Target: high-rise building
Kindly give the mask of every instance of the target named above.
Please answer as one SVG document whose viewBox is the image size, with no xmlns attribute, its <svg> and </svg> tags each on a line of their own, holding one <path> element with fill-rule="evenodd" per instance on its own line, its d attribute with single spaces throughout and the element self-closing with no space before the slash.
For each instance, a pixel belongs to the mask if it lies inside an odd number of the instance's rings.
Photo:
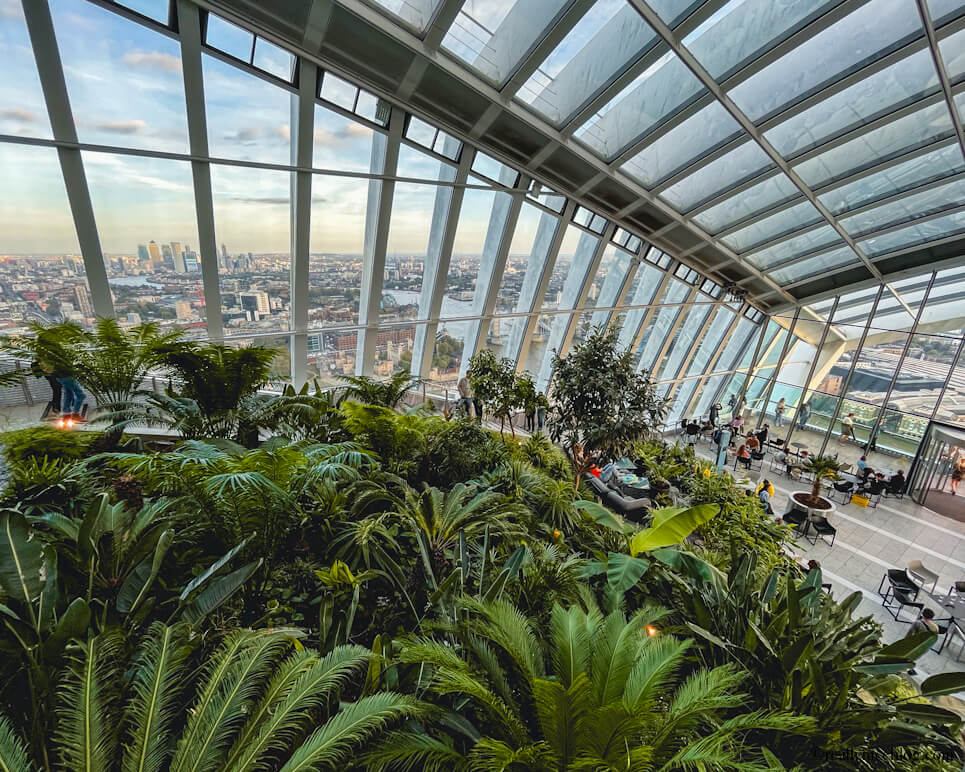
<svg viewBox="0 0 965 772">
<path fill-rule="evenodd" d="M 161 250 L 163 258 L 163 263 L 165 268 L 174 268 L 174 263 L 172 249 L 169 244 L 161 244 Z"/>
<path fill-rule="evenodd" d="M 181 274 L 186 273 L 186 267 L 185 265 L 184 252 L 178 251 L 173 254 L 173 266 L 175 273 Z"/>
<path fill-rule="evenodd" d="M 89 293 L 86 287 L 82 285 L 74 285 L 74 297 L 77 310 L 86 318 L 92 317 L 94 313 Z"/>
<path fill-rule="evenodd" d="M 190 302 L 186 301 L 175 301 L 175 310 L 177 319 L 186 319 L 192 317 L 192 310 Z"/>
<path fill-rule="evenodd" d="M 158 244 L 152 239 L 148 244 L 148 251 L 153 268 L 155 269 L 159 267 L 162 261 L 160 250 Z"/>
<path fill-rule="evenodd" d="M 220 265 L 222 268 L 227 270 L 229 265 L 229 257 L 226 246 L 223 242 L 221 248 L 221 256 Z"/>
<path fill-rule="evenodd" d="M 183 254 L 183 259 L 185 270 L 185 272 L 191 273 L 200 271 L 200 264 L 197 253 L 193 251 L 187 250 L 181 254 Z"/>
<path fill-rule="evenodd" d="M 173 257 L 176 265 L 178 259 L 183 251 L 182 244 L 177 241 L 171 241 L 170 244 L 172 252 Z"/>
<path fill-rule="evenodd" d="M 139 244 L 137 248 L 138 256 L 138 260 L 141 262 L 150 262 L 150 255 L 148 251 L 148 247 L 143 244 Z"/>
</svg>

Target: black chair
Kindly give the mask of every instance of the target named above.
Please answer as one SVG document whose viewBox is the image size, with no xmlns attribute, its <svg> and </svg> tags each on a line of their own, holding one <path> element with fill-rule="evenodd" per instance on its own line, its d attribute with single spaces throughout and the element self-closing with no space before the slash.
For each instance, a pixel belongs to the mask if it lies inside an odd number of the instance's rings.
<svg viewBox="0 0 965 772">
<path fill-rule="evenodd" d="M 787 465 L 786 461 L 777 462 L 778 455 L 776 454 L 769 459 L 769 471 L 776 472 L 782 475 L 787 475 Z"/>
<path fill-rule="evenodd" d="M 824 541 L 833 547 L 834 541 L 836 534 L 836 528 L 830 524 L 826 518 L 822 517 L 815 517 L 810 520 L 810 529 L 813 530 L 814 538 L 809 537 L 806 531 L 804 535 L 807 540 L 814 544 L 820 539 Z M 830 536 L 830 541 L 828 541 L 828 536 Z"/>
<path fill-rule="evenodd" d="M 800 535 L 806 535 L 809 528 L 809 523 L 808 516 L 806 511 L 792 506 L 782 517 L 784 522 L 793 526 L 795 531 Z"/>
<path fill-rule="evenodd" d="M 765 456 L 764 452 L 753 450 L 750 451 L 751 459 L 748 468 L 753 469 L 762 470 L 763 466 L 763 461 Z M 753 466 L 756 462 L 757 466 Z"/>
<path fill-rule="evenodd" d="M 881 499 L 886 487 L 886 483 L 877 480 L 873 480 L 867 485 L 866 494 L 869 498 L 869 502 L 868 506 L 871 508 L 876 508 Z"/>
<path fill-rule="evenodd" d="M 833 491 L 832 500 L 834 496 L 840 496 L 842 505 L 850 502 L 854 489 L 854 483 L 849 481 L 841 481 L 832 484 Z"/>
<path fill-rule="evenodd" d="M 958 653 L 955 658 L 960 663 L 962 654 L 965 653 L 965 630 L 963 630 L 958 621 L 952 618 L 940 619 L 933 620 L 939 625 L 940 634 L 945 625 L 944 633 L 941 645 L 937 651 L 941 653 L 950 640 L 956 638 L 960 638 L 960 645 Z"/>
<path fill-rule="evenodd" d="M 919 588 L 904 569 L 889 569 L 885 574 L 879 586 L 878 593 L 883 599 L 882 605 L 896 621 L 910 623 L 914 620 L 903 620 L 899 618 L 902 611 L 905 607 L 916 608 L 919 614 L 924 607 L 924 603 L 917 601 Z"/>
</svg>

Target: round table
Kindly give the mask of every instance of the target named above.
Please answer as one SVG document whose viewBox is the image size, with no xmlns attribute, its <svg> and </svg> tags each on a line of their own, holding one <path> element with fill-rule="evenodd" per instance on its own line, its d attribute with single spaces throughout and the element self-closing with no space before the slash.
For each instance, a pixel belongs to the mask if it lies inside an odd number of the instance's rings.
<svg viewBox="0 0 965 772">
<path fill-rule="evenodd" d="M 789 445 L 800 450 L 808 448 L 807 447 L 805 443 L 797 442 L 793 442 Z"/>
</svg>

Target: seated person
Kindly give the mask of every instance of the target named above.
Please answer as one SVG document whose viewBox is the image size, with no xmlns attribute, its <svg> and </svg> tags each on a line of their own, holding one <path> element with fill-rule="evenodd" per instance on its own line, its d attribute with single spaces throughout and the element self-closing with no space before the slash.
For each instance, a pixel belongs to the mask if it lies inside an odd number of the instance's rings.
<svg viewBox="0 0 965 772">
<path fill-rule="evenodd" d="M 789 447 L 790 446 L 784 445 L 778 452 L 775 457 L 775 462 L 779 464 L 786 464 L 788 461 L 791 454 Z"/>
<path fill-rule="evenodd" d="M 760 449 L 760 442 L 755 434 L 752 433 L 747 436 L 746 440 L 746 444 L 749 451 L 755 451 Z"/>
<path fill-rule="evenodd" d="M 756 432 L 756 436 L 761 446 L 762 446 L 767 442 L 769 434 L 769 424 L 765 423 L 761 429 Z"/>
<path fill-rule="evenodd" d="M 746 444 L 741 443 L 737 450 L 736 457 L 737 461 L 745 467 L 749 469 L 751 461 L 751 456 Z"/>
<path fill-rule="evenodd" d="M 858 460 L 856 464 L 858 473 L 862 473 L 867 466 L 867 460 L 866 456 L 861 456 L 859 460 Z"/>
<path fill-rule="evenodd" d="M 787 475 L 795 478 L 795 479 L 799 478 L 809 459 L 809 455 L 807 450 L 802 450 L 797 458 L 791 457 L 787 466 Z"/>
<path fill-rule="evenodd" d="M 889 492 L 895 495 L 900 495 L 904 493 L 906 484 L 906 481 L 902 470 L 898 470 L 888 481 L 888 486 Z"/>
<path fill-rule="evenodd" d="M 744 423 L 744 419 L 740 416 L 736 416 L 731 423 L 732 430 L 736 434 L 740 434 Z"/>
<path fill-rule="evenodd" d="M 691 437 L 695 437 L 700 431 L 700 427 L 696 420 L 692 419 L 686 424 L 685 430 L 686 434 Z"/>
</svg>

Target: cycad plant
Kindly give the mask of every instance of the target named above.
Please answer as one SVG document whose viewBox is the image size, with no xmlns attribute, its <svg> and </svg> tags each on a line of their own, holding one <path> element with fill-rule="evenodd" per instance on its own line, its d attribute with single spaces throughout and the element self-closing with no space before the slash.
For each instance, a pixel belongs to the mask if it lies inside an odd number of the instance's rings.
<svg viewBox="0 0 965 772">
<path fill-rule="evenodd" d="M 358 646 L 340 646 L 323 655 L 296 645 L 291 631 L 233 631 L 198 671 L 191 650 L 197 642 L 184 625 L 170 626 L 156 623 L 129 662 L 125 656 L 124 638 L 116 631 L 94 636 L 78 646 L 58 692 L 58 729 L 52 738 L 46 738 L 35 764 L 9 718 L 0 718 L 0 770 L 27 772 L 39 769 L 75 772 L 249 772 L 268 769 L 295 772 L 332 769 L 348 761 L 355 749 L 393 724 L 421 712 L 418 703 L 410 697 L 383 691 L 339 706 L 339 694 L 365 667 L 371 654 Z"/>
<path fill-rule="evenodd" d="M 403 642 L 398 661 L 419 675 L 419 685 L 436 700 L 459 713 L 458 731 L 451 736 L 401 733 L 368 754 L 373 769 L 571 772 L 590 770 L 614 771 L 768 769 L 771 758 L 768 751 L 744 740 L 760 729 L 808 733 L 814 721 L 778 712 L 746 711 L 739 688 L 744 676 L 733 666 L 694 670 L 687 667 L 691 642 L 658 633 L 656 626 L 664 613 L 651 607 L 626 618 L 621 610 L 609 614 L 555 605 L 548 629 L 539 630 L 510 603 L 466 601 L 469 622 L 457 624 L 447 631 L 454 639 L 453 646 L 425 636 Z"/>
<path fill-rule="evenodd" d="M 381 381 L 368 376 L 340 376 L 339 379 L 346 384 L 344 397 L 361 403 L 394 409 L 398 407 L 408 392 L 422 385 L 423 380 L 413 376 L 407 370 L 397 370 L 387 381 Z"/>
</svg>

